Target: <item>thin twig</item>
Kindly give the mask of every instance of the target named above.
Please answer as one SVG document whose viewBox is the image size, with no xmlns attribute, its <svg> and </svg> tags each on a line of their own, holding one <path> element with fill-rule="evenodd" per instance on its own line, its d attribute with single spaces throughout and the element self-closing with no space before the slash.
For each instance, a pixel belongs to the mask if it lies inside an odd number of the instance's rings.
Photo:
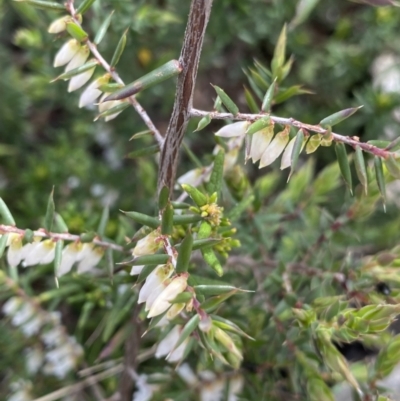
<svg viewBox="0 0 400 401">
<path fill-rule="evenodd" d="M 36 237 L 46 238 L 50 238 L 54 240 L 63 240 L 76 242 L 80 242 L 80 236 L 68 233 L 57 233 L 47 232 L 43 230 L 37 230 L 33 232 L 33 236 Z M 94 237 L 92 243 L 98 246 L 105 248 L 109 248 L 120 252 L 124 252 L 124 248 L 122 246 L 101 240 Z M 25 235 L 26 230 L 11 226 L 0 224 L 0 234 L 14 233 L 18 234 L 22 236 Z"/>
<path fill-rule="evenodd" d="M 136 99 L 135 96 L 130 96 L 128 99 L 129 102 L 135 109 L 149 129 L 153 134 L 161 150 L 164 144 L 164 138 L 158 130 L 144 109 Z M 110 75 L 117 83 L 124 85 L 124 83 L 115 69 L 110 66 L 109 64 L 98 51 L 96 44 L 87 39 L 85 43 L 86 43 L 88 47 L 92 54 L 100 64 Z M 74 21 L 77 25 L 81 26 L 80 22 L 76 17 L 76 11 L 73 4 L 73 1 L 67 1 L 67 8 L 71 15 Z"/>
<path fill-rule="evenodd" d="M 353 147 L 359 146 L 364 151 L 380 157 L 386 159 L 395 153 L 384 149 L 382 149 L 367 143 L 360 142 L 358 138 L 345 136 L 332 132 L 333 141 L 341 142 Z M 228 113 L 221 113 L 213 111 L 210 112 L 196 109 L 192 109 L 190 113 L 192 117 L 204 117 L 208 115 L 213 119 L 228 120 L 226 119 L 248 121 L 254 121 L 267 115 L 265 114 L 255 114 L 239 113 L 235 115 Z M 271 121 L 279 124 L 292 126 L 300 129 L 304 129 L 313 132 L 323 134 L 328 133 L 328 131 L 319 125 L 315 125 L 307 124 L 291 118 L 286 118 L 274 116 L 270 116 Z"/>
<path fill-rule="evenodd" d="M 159 167 L 158 182 L 158 192 L 165 184 L 172 194 L 176 174 L 180 147 L 190 118 L 190 112 L 192 108 L 193 94 L 197 76 L 197 73 L 203 41 L 211 10 L 212 0 L 192 0 L 179 62 L 184 67 L 178 78 L 176 93 L 173 110 L 165 138 L 165 144 L 162 150 Z"/>
</svg>

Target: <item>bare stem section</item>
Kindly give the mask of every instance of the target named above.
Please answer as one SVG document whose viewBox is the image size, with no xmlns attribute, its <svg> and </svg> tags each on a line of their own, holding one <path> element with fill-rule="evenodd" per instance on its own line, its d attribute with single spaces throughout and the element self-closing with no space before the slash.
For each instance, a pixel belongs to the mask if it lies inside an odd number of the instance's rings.
<svg viewBox="0 0 400 401">
<path fill-rule="evenodd" d="M 364 151 L 374 155 L 386 159 L 395 153 L 393 152 L 379 148 L 371 144 L 360 142 L 357 137 L 350 137 L 331 132 L 334 141 L 341 142 L 353 147 L 358 146 Z M 238 113 L 234 115 L 230 113 L 222 113 L 211 111 L 212 112 L 195 109 L 191 109 L 190 115 L 193 117 L 204 117 L 208 115 L 213 119 L 225 120 L 254 121 L 267 115 L 265 114 L 256 114 Z M 323 128 L 319 125 L 313 125 L 304 123 L 294 119 L 295 118 L 286 118 L 274 116 L 270 116 L 271 121 L 279 124 L 291 126 L 313 132 L 323 134 L 328 133 L 328 130 Z"/>
<path fill-rule="evenodd" d="M 163 186 L 167 186 L 172 194 L 176 173 L 180 146 L 189 121 L 191 117 L 192 102 L 198 67 L 205 32 L 209 18 L 212 4 L 212 0 L 192 0 L 188 21 L 185 33 L 184 40 L 179 61 L 184 68 L 178 77 L 176 95 L 173 110 L 165 138 L 165 143 L 162 149 L 159 168 L 158 183 L 159 192 Z"/>
</svg>

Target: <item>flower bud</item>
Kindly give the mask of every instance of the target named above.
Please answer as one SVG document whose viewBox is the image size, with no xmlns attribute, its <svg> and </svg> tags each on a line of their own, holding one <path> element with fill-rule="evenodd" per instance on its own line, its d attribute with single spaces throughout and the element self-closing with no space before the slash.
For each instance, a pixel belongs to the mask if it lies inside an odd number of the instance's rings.
<svg viewBox="0 0 400 401">
<path fill-rule="evenodd" d="M 160 243 L 156 241 L 159 236 L 159 233 L 155 230 L 149 234 L 145 237 L 138 241 L 135 247 L 132 252 L 132 255 L 136 257 L 155 253 L 160 247 L 161 245 Z M 101 105 L 109 103 L 113 103 L 111 102 L 107 102 L 105 103 L 101 103 L 99 107 L 99 110 Z M 100 110 L 100 112 L 104 111 L 105 110 Z"/>
<path fill-rule="evenodd" d="M 68 88 L 68 92 L 71 92 L 76 90 L 80 88 L 88 82 L 92 76 L 95 70 L 95 67 L 92 68 L 82 73 L 71 78 L 69 84 Z"/>
<path fill-rule="evenodd" d="M 244 137 L 245 134 L 248 127 L 250 123 L 247 121 L 238 121 L 240 122 L 233 123 L 225 126 L 215 133 L 216 136 L 227 138 L 242 136 Z"/>
<path fill-rule="evenodd" d="M 107 74 L 103 76 L 98 78 L 91 83 L 82 93 L 80 97 L 79 104 L 79 108 L 93 104 L 96 100 L 102 93 L 98 88 L 102 85 L 107 84 L 110 78 L 109 74 Z"/>
<path fill-rule="evenodd" d="M 53 66 L 56 67 L 62 66 L 70 62 L 75 55 L 81 47 L 81 46 L 78 41 L 74 40 L 76 39 L 71 39 L 63 45 L 57 53 L 54 60 Z"/>
<path fill-rule="evenodd" d="M 71 20 L 71 17 L 67 16 L 64 16 L 52 22 L 48 29 L 48 32 L 52 34 L 57 34 L 62 32 L 66 30 L 67 24 L 67 22 Z"/>
<path fill-rule="evenodd" d="M 81 66 L 85 63 L 90 53 L 89 48 L 85 45 L 86 46 L 81 46 L 67 65 L 65 69 L 65 72 L 72 70 Z"/>
<path fill-rule="evenodd" d="M 24 251 L 23 253 L 22 239 L 21 235 L 13 233 L 8 235 L 7 244 L 9 247 L 7 254 L 7 260 L 9 265 L 13 267 L 17 266 L 21 261 L 23 257 Z"/>
</svg>

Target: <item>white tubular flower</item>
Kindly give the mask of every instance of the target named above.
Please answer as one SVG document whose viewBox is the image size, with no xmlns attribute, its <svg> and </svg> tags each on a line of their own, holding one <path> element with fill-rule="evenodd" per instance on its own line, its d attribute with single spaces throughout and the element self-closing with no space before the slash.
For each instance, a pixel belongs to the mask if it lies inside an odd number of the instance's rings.
<svg viewBox="0 0 400 401">
<path fill-rule="evenodd" d="M 152 306 L 154 302 L 157 298 L 170 283 L 173 280 L 169 279 L 168 279 L 163 282 L 164 283 L 159 284 L 156 288 L 153 289 L 146 301 L 145 311 L 148 312 Z"/>
<path fill-rule="evenodd" d="M 2 310 L 5 315 L 10 316 L 14 315 L 19 308 L 21 307 L 22 303 L 22 302 L 21 298 L 15 296 L 8 299 L 3 306 Z"/>
<path fill-rule="evenodd" d="M 139 293 L 138 303 L 146 302 L 152 292 L 161 284 L 168 278 L 170 277 L 174 270 L 172 264 L 168 263 L 169 264 L 161 265 L 157 266 L 149 275 L 146 280 Z"/>
<path fill-rule="evenodd" d="M 26 266 L 31 266 L 39 264 L 46 264 L 50 263 L 54 260 L 55 252 L 55 242 L 50 239 L 30 244 L 28 245 L 33 245 L 27 249 L 24 259 L 23 266 L 28 267 Z"/>
<path fill-rule="evenodd" d="M 23 253 L 22 239 L 21 235 L 12 233 L 13 234 L 9 234 L 7 241 L 8 250 L 7 254 L 7 258 L 8 264 L 12 267 L 16 267 L 21 261 L 23 257 L 24 251 Z"/>
<path fill-rule="evenodd" d="M 51 24 L 48 29 L 48 32 L 52 34 L 55 34 L 60 33 L 66 30 L 67 24 L 71 19 L 72 18 L 68 16 L 64 16 L 64 17 L 59 18 L 51 23 Z"/>
<path fill-rule="evenodd" d="M 283 153 L 281 160 L 281 164 L 280 169 L 282 170 L 288 167 L 290 167 L 291 163 L 291 158 L 295 141 L 296 140 L 296 136 L 295 135 L 289 142 Z"/>
<path fill-rule="evenodd" d="M 20 381 L 12 383 L 10 387 L 12 388 L 10 389 L 14 392 L 9 398 L 8 396 L 8 401 L 30 401 L 34 398 L 33 397 L 31 393 L 32 388 L 32 384 L 30 382 L 26 382 L 21 380 Z"/>
<path fill-rule="evenodd" d="M 217 340 L 228 350 L 238 358 L 243 359 L 242 353 L 240 351 L 236 346 L 233 341 L 231 337 L 224 331 L 218 327 L 214 327 L 214 335 Z"/>
<path fill-rule="evenodd" d="M 82 250 L 83 255 L 77 267 L 77 272 L 81 274 L 82 273 L 87 272 L 93 269 L 99 262 L 102 258 L 104 254 L 104 250 L 99 247 L 95 247 L 91 244 L 84 244 Z"/>
<path fill-rule="evenodd" d="M 259 168 L 265 167 L 273 163 L 281 154 L 285 148 L 289 140 L 289 129 L 285 129 L 277 134 L 273 140 L 267 148 L 263 154 L 260 161 Z"/>
<path fill-rule="evenodd" d="M 91 83 L 82 93 L 80 97 L 79 103 L 79 107 L 81 108 L 86 106 L 91 105 L 99 98 L 102 93 L 98 88 L 103 85 L 108 83 L 110 77 L 109 74 L 107 74 L 103 76 L 98 78 Z"/>
<path fill-rule="evenodd" d="M 156 358 L 160 358 L 168 355 L 167 360 L 172 363 L 179 361 L 183 357 L 186 346 L 190 338 L 188 338 L 178 347 L 174 350 L 175 345 L 178 341 L 183 327 L 177 324 L 158 345 L 155 355 Z"/>
<path fill-rule="evenodd" d="M 271 141 L 274 135 L 274 129 L 272 125 L 271 125 L 255 133 L 251 136 L 251 143 L 249 159 L 250 157 L 254 163 L 258 161 L 267 148 Z"/>
<path fill-rule="evenodd" d="M 152 399 L 154 392 L 158 390 L 159 385 L 149 384 L 147 382 L 147 375 L 142 375 L 138 376 L 136 380 L 136 385 L 137 389 L 133 396 L 133 397 L 132 401 L 149 401 Z"/>
<path fill-rule="evenodd" d="M 198 383 L 198 379 L 197 377 L 191 368 L 188 363 L 183 363 L 183 364 L 177 367 L 176 370 L 177 373 L 180 377 L 186 384 L 190 386 L 194 386 Z"/>
<path fill-rule="evenodd" d="M 179 186 L 183 184 L 188 184 L 195 187 L 203 183 L 208 181 L 211 174 L 211 168 L 207 167 L 203 168 L 197 168 L 189 171 L 177 179 L 177 184 L 178 182 Z"/>
<path fill-rule="evenodd" d="M 171 282 L 161 293 L 155 300 L 150 309 L 148 316 L 148 318 L 156 316 L 166 311 L 171 305 L 169 301 L 173 300 L 175 297 L 186 289 L 187 285 L 188 274 L 182 274 L 174 278 Z"/>
<path fill-rule="evenodd" d="M 154 230 L 146 236 L 137 242 L 136 246 L 135 247 L 132 251 L 132 255 L 135 257 L 146 255 L 153 254 L 159 249 L 162 244 L 161 243 L 157 241 L 159 235 L 158 231 Z"/>
<path fill-rule="evenodd" d="M 65 72 L 67 72 L 83 65 L 86 61 L 89 56 L 90 52 L 88 47 L 86 45 L 82 46 L 81 46 L 72 58 L 67 65 L 65 69 Z"/>
<path fill-rule="evenodd" d="M 138 266 L 132 266 L 132 268 L 130 274 L 130 275 L 134 276 L 132 275 L 139 275 L 143 269 L 145 265 L 142 265 Z"/>
<path fill-rule="evenodd" d="M 223 127 L 214 134 L 218 136 L 226 138 L 239 137 L 244 137 L 246 131 L 250 123 L 247 121 L 241 121 L 227 125 Z"/>
<path fill-rule="evenodd" d="M 23 303 L 21 307 L 16 311 L 12 317 L 11 323 L 15 326 L 20 326 L 25 323 L 35 315 L 35 311 L 33 307 L 28 303 Z"/>
<path fill-rule="evenodd" d="M 184 309 L 185 305 L 185 303 L 175 303 L 177 304 L 173 304 L 166 314 L 167 318 L 167 319 L 171 320 L 178 316 L 180 312 Z"/>
<path fill-rule="evenodd" d="M 228 401 L 237 401 L 238 399 L 237 394 L 239 394 L 242 390 L 244 382 L 243 376 L 238 374 L 231 378 L 231 379 L 229 383 Z"/>
<path fill-rule="evenodd" d="M 200 389 L 200 400 L 203 401 L 220 401 L 222 398 L 225 387 L 225 380 L 219 379 L 209 382 L 203 383 Z"/>
<path fill-rule="evenodd" d="M 100 100 L 99 107 L 99 113 L 101 113 L 112 108 L 117 106 L 124 102 L 123 100 L 119 100 L 103 102 L 103 100 L 111 93 L 104 93 Z M 122 111 L 122 110 L 115 113 L 105 117 L 105 121 L 107 122 L 117 117 Z"/>
<path fill-rule="evenodd" d="M 94 72 L 96 67 L 94 67 L 82 73 L 72 77 L 69 82 L 68 91 L 68 92 L 72 92 L 78 89 L 79 89 L 87 83 L 91 78 Z"/>
<path fill-rule="evenodd" d="M 57 53 L 54 60 L 53 66 L 56 67 L 62 66 L 70 62 L 76 54 L 81 47 L 80 43 L 76 40 L 75 39 L 71 39 L 63 45 Z"/>
<path fill-rule="evenodd" d="M 82 249 L 82 244 L 80 243 L 71 243 L 65 247 L 62 253 L 62 257 L 60 265 L 58 270 L 56 273 L 58 277 L 59 277 L 66 274 L 71 270 L 74 263 L 78 261 L 80 258 L 80 253 Z"/>
<path fill-rule="evenodd" d="M 31 375 L 32 375 L 36 374 L 43 363 L 44 359 L 44 355 L 43 352 L 41 348 L 36 346 L 36 347 L 25 350 L 25 360 L 27 372 Z"/>
</svg>

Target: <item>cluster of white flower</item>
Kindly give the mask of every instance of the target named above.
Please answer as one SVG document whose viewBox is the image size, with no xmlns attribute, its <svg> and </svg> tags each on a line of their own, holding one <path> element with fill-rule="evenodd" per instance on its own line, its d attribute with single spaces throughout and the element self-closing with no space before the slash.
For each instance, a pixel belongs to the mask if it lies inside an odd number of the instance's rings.
<svg viewBox="0 0 400 401">
<path fill-rule="evenodd" d="M 7 261 L 10 266 L 15 267 L 21 263 L 24 267 L 43 264 L 48 264 L 54 261 L 56 242 L 51 239 L 42 240 L 42 237 L 35 237 L 33 242 L 23 245 L 23 235 L 15 233 L 9 233 L 6 246 L 8 247 L 7 256 Z M 99 262 L 104 254 L 104 250 L 100 247 L 96 247 L 91 243 L 85 243 L 76 242 L 68 244 L 63 250 L 61 262 L 56 276 L 61 276 L 69 272 L 75 263 L 78 263 L 77 272 L 82 273 L 92 270 Z"/>
<path fill-rule="evenodd" d="M 238 394 L 242 391 L 243 385 L 243 376 L 238 373 L 231 376 L 219 376 L 210 371 L 201 371 L 196 375 L 188 364 L 185 363 L 177 368 L 177 373 L 186 384 L 189 387 L 198 392 L 200 401 L 220 401 L 223 399 L 230 401 L 238 401 Z M 161 384 L 152 384 L 151 381 L 155 381 L 160 382 L 155 375 L 149 375 L 142 374 L 136 379 L 137 390 L 134 394 L 132 401 L 149 401 L 161 388 Z M 227 398 L 223 398 L 227 388 Z"/>
<path fill-rule="evenodd" d="M 67 335 L 64 328 L 61 324 L 60 314 L 56 312 L 49 313 L 41 309 L 20 297 L 14 296 L 7 300 L 2 309 L 3 313 L 11 319 L 11 324 L 19 328 L 26 337 L 30 337 L 36 335 L 40 337 L 43 347 L 37 346 L 26 350 L 25 354 L 27 370 L 32 375 L 36 373 L 40 368 L 44 374 L 55 376 L 61 379 L 66 377 L 68 373 L 76 368 L 83 353 L 82 347 L 77 343 L 75 338 Z"/>
<path fill-rule="evenodd" d="M 77 39 L 70 39 L 62 46 L 56 55 L 54 61 L 54 67 L 65 66 L 64 74 L 81 67 L 85 70 L 70 77 L 64 79 L 69 80 L 68 93 L 79 89 L 87 83 L 93 75 L 97 65 L 97 61 L 95 58 L 88 61 L 90 50 L 87 44 L 81 44 Z M 121 104 L 127 104 L 125 100 L 120 100 L 103 102 L 104 98 L 111 93 L 103 93 L 99 88 L 109 83 L 111 76 L 107 73 L 93 81 L 83 92 L 80 97 L 79 103 L 79 107 L 92 106 L 96 101 L 103 94 L 99 101 L 99 113 L 102 113 Z M 53 22 L 49 28 L 49 33 L 60 33 L 66 29 L 69 17 L 63 17 Z M 123 111 L 119 110 L 112 114 L 105 117 L 105 121 L 110 121 Z M 87 65 L 87 69 L 82 67 Z"/>
</svg>

